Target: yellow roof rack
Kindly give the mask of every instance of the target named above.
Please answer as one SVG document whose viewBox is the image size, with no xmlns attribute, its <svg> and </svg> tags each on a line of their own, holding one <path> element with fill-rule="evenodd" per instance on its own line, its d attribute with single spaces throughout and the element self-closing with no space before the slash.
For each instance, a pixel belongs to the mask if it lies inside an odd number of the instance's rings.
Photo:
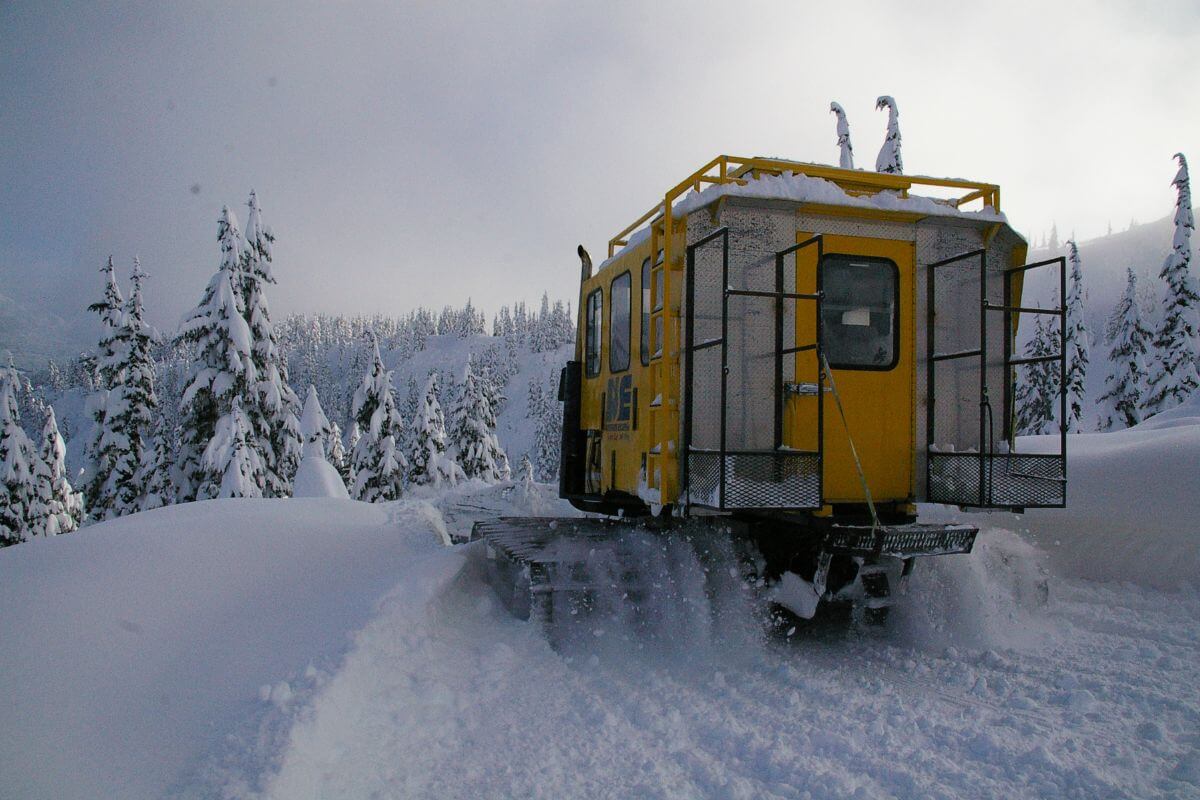
<svg viewBox="0 0 1200 800">
<path fill-rule="evenodd" d="M 610 239 L 608 245 L 609 258 L 629 243 L 629 235 L 658 216 L 665 217 L 669 228 L 675 202 L 689 191 L 701 192 L 711 185 L 746 185 L 765 176 L 799 175 L 828 181 L 850 197 L 873 195 L 886 191 L 896 193 L 899 198 L 908 198 L 911 187 L 934 187 L 963 190 L 960 196 L 934 201 L 955 210 L 975 201 L 982 201 L 982 207 L 998 215 L 1000 211 L 1000 191 L 998 185 L 958 179 L 882 173 L 847 169 L 782 159 L 720 155 L 666 192 L 664 199 Z"/>
</svg>

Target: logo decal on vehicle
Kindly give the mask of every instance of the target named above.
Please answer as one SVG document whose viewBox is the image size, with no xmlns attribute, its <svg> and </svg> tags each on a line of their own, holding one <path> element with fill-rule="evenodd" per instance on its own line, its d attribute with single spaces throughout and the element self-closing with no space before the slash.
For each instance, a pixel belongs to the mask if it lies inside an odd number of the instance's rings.
<svg viewBox="0 0 1200 800">
<path fill-rule="evenodd" d="M 608 378 L 606 391 L 605 426 L 606 430 L 625 431 L 630 430 L 632 415 L 632 396 L 633 390 L 631 374 L 620 375 Z"/>
</svg>

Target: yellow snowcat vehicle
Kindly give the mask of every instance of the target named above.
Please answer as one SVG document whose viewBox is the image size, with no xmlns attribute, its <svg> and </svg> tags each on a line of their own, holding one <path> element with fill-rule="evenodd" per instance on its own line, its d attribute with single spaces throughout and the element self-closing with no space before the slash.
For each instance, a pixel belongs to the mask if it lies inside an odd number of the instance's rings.
<svg viewBox="0 0 1200 800">
<path fill-rule="evenodd" d="M 562 371 L 558 397 L 564 404 L 559 493 L 577 508 L 606 518 L 506 518 L 476 524 L 475 537 L 485 539 L 493 583 L 514 613 L 549 618 L 590 605 L 588 560 L 600 552 L 619 554 L 604 580 L 636 584 L 642 555 L 621 545 L 623 530 L 673 531 L 716 525 L 755 547 L 757 578 L 774 588 L 773 599 L 801 617 L 811 617 L 821 601 L 843 601 L 862 607 L 867 620 L 883 618 L 899 583 L 919 557 L 971 552 L 978 530 L 971 525 L 919 522 L 918 502 L 982 509 L 1064 507 L 1066 496 L 1066 434 L 1057 453 L 1017 453 L 1013 391 L 1018 367 L 1058 371 L 1060 392 L 1051 414 L 1065 420 L 1065 347 L 1050 357 L 1022 358 L 1014 355 L 1019 320 L 1032 314 L 1058 318 L 1059 343 L 1065 340 L 1065 260 L 1026 263 L 1027 245 L 1000 212 L 1000 187 L 985 183 L 851 170 L 785 160 L 719 156 L 688 177 L 608 242 L 608 257 L 595 270 L 583 246 L 576 356 Z M 1031 269 L 1057 269 L 1058 307 L 1022 307 L 1023 282 Z"/>
</svg>

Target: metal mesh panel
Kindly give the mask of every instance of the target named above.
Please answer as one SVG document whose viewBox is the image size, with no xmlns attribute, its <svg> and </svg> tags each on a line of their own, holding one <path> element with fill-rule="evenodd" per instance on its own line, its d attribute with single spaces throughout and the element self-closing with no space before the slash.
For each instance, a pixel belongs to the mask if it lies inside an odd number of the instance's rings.
<svg viewBox="0 0 1200 800">
<path fill-rule="evenodd" d="M 991 503 L 998 505 L 1011 505 L 1029 508 L 1042 506 L 1059 507 L 1065 505 L 1065 459 L 1057 454 L 1047 455 L 1004 454 L 991 457 Z"/>
<path fill-rule="evenodd" d="M 934 311 L 932 332 L 938 355 L 974 350 L 980 346 L 980 262 L 977 256 L 954 264 L 935 268 L 933 306 Z M 969 449 L 979 450 L 980 360 L 978 356 L 938 361 L 934 374 L 935 384 L 931 387 L 934 416 L 934 445 L 961 451 Z M 956 237 L 938 242 L 945 248 L 960 248 L 962 239 Z M 964 248 L 945 254 L 950 256 L 968 249 Z M 928 258 L 942 253 L 936 249 Z"/>
<path fill-rule="evenodd" d="M 720 455 L 716 453 L 694 453 L 689 454 L 690 503 L 722 509 L 811 508 L 820 507 L 820 461 L 816 453 L 784 452 L 752 453 L 732 453 L 725 456 L 726 479 L 724 505 L 720 504 Z"/>
<path fill-rule="evenodd" d="M 688 499 L 690 504 L 716 508 L 720 508 L 720 458 L 718 453 L 699 453 L 693 452 L 688 455 Z"/>
<path fill-rule="evenodd" d="M 775 403 L 775 325 L 774 300 L 758 297 L 732 296 L 728 299 L 729 321 L 727 396 L 727 449 L 767 449 L 773 447 Z M 759 290 L 762 282 L 754 281 L 754 289 Z M 731 284 L 738 286 L 731 277 Z"/>
<path fill-rule="evenodd" d="M 986 505 L 1025 507 L 1062 507 L 1065 503 L 1065 458 L 1056 454 L 996 454 L 985 457 L 984 492 L 980 494 L 980 455 L 973 453 L 955 454 L 929 453 L 929 501 L 962 505 Z"/>
<path fill-rule="evenodd" d="M 968 505 L 976 505 L 981 503 L 980 488 L 979 454 L 949 454 L 929 453 L 929 474 L 928 497 L 929 502 Z"/>
<path fill-rule="evenodd" d="M 720 429 L 720 388 L 721 348 L 717 346 L 693 352 L 693 374 L 691 446 L 702 449 L 718 449 Z"/>
</svg>

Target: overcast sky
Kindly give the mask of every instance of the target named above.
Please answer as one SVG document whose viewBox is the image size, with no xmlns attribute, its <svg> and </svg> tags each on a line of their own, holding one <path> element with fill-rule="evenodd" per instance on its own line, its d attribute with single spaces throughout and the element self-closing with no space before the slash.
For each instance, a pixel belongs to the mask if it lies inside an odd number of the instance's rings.
<svg viewBox="0 0 1200 800">
<path fill-rule="evenodd" d="M 1172 154 L 1183 149 L 1200 166 L 1200 13 L 1199 3 L 701 3 L 682 3 L 112 3 L 0 2 L 0 294 L 46 304 L 69 319 L 99 294 L 97 269 L 110 252 L 124 271 L 136 252 L 152 277 L 146 302 L 155 323 L 169 330 L 197 299 L 218 261 L 215 220 L 226 203 L 244 220 L 247 193 L 254 187 L 277 238 L 273 312 L 403 313 L 417 305 L 460 304 L 469 296 L 491 314 L 502 301 L 574 294 L 577 242 L 602 258 L 607 238 L 652 205 L 666 189 L 716 154 L 765 155 L 837 163 L 831 99 L 845 105 L 860 166 L 873 166 L 887 117 L 872 107 L 877 94 L 893 94 L 899 105 L 906 172 L 999 182 L 1004 208 L 1017 229 L 1036 239 L 1054 222 L 1084 239 L 1171 212 Z"/>
</svg>

